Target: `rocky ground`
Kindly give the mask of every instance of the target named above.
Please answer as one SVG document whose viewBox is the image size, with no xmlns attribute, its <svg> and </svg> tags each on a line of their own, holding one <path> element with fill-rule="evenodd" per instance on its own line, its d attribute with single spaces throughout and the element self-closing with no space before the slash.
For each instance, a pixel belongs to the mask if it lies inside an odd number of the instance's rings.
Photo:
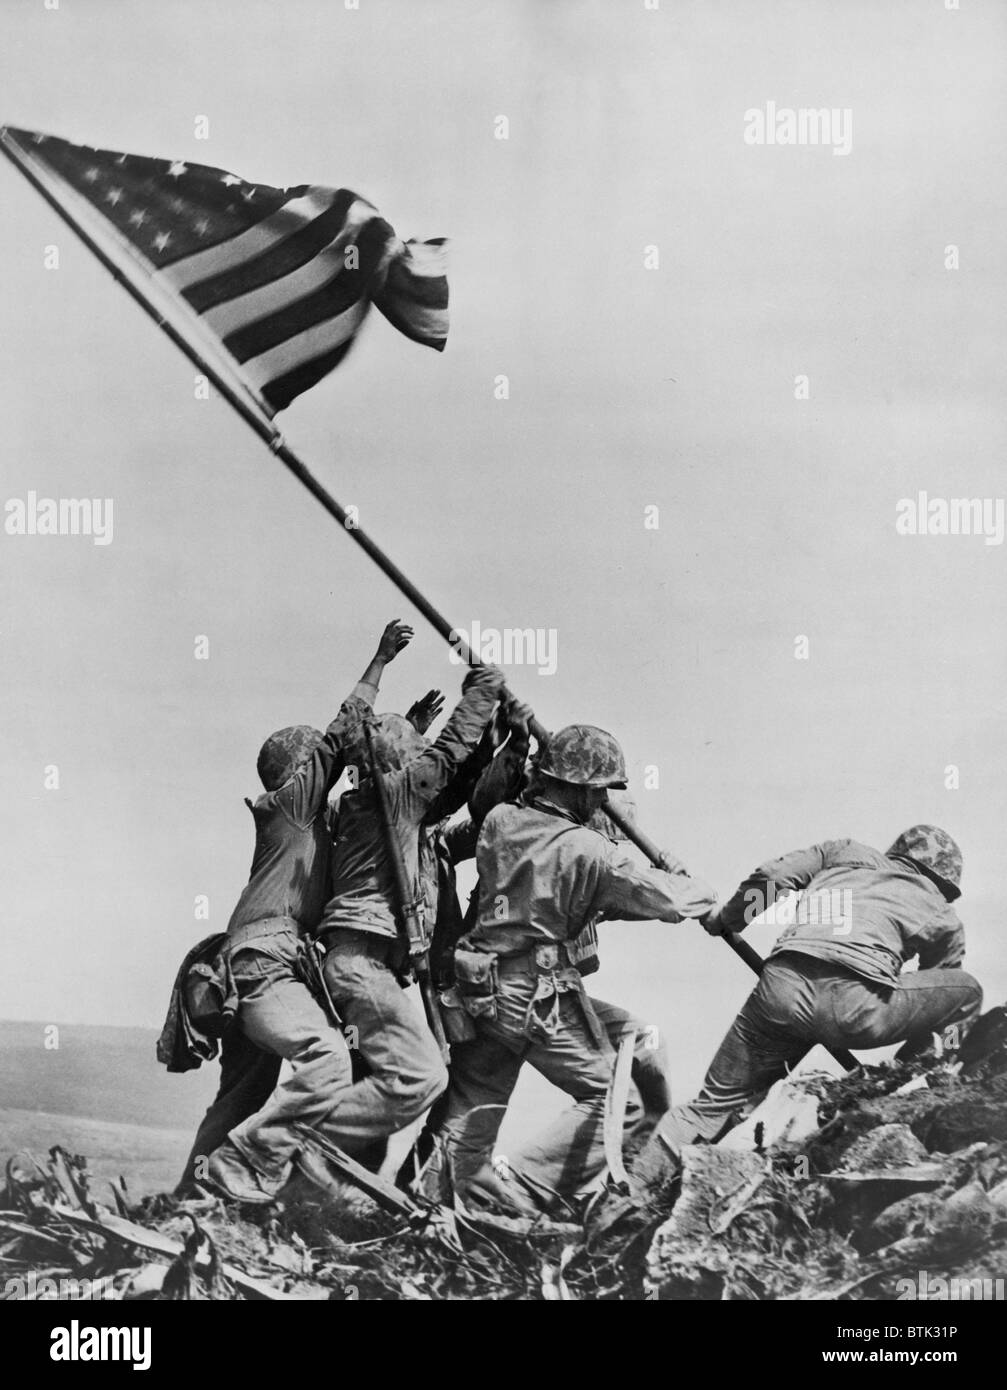
<svg viewBox="0 0 1007 1390">
<path fill-rule="evenodd" d="M 948 1296 L 952 1279 L 1002 1281 L 1007 1275 L 1007 1009 L 994 1009 L 972 1030 L 960 1053 L 857 1071 L 838 1079 L 812 1075 L 787 1080 L 748 1129 L 749 1147 L 697 1146 L 686 1151 L 682 1176 L 658 1194 L 656 1207 L 604 1228 L 596 1221 L 531 1225 L 441 1211 L 420 1219 L 386 1212 L 349 1186 L 326 1198 L 305 1184 L 291 1189 L 281 1208 L 264 1212 L 159 1195 L 134 1205 L 121 1184 L 113 1185 L 111 1205 L 92 1192 L 85 1160 L 54 1147 L 45 1162 L 23 1152 L 10 1159 L 0 1203 L 0 1298 L 45 1297 L 72 1287 L 58 1280 L 87 1280 L 90 1294 L 121 1299 L 633 1300 L 646 1299 L 882 1299 Z"/>
</svg>

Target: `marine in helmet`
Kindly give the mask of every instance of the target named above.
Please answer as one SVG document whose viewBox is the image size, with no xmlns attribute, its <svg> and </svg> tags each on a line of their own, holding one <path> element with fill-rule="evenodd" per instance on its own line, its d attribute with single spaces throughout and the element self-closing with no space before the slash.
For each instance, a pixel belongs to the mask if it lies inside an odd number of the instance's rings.
<svg viewBox="0 0 1007 1390">
<path fill-rule="evenodd" d="M 982 1005 L 980 984 L 961 968 L 965 947 L 963 927 L 952 905 L 961 893 L 962 853 L 950 834 L 935 825 L 918 824 L 905 831 L 883 852 L 851 839 L 834 839 L 760 865 L 704 924 L 711 934 L 740 931 L 782 894 L 799 893 L 793 922 L 779 935 L 757 984 L 717 1051 L 696 1100 L 668 1111 L 655 1137 L 662 1143 L 641 1157 L 641 1172 L 660 1168 L 658 1146 L 676 1156 L 683 1144 L 716 1140 L 748 1113 L 767 1091 L 817 1043 L 832 1049 L 868 1049 L 901 1042 L 900 1057 L 907 1058 L 930 1046 L 933 1033 L 944 1034 L 946 1043 L 955 1048 Z M 919 965 L 914 972 L 902 968 L 915 957 Z"/>
<path fill-rule="evenodd" d="M 391 1135 L 421 1116 L 447 1083 L 446 1068 L 437 1045 L 421 1014 L 403 988 L 409 981 L 409 954 L 400 934 L 394 864 L 388 846 L 362 727 L 346 751 L 347 763 L 357 768 L 356 786 L 341 797 L 339 829 L 332 860 L 331 894 L 315 931 L 326 947 L 324 974 L 329 993 L 364 1065 L 356 1082 L 339 1096 L 317 1129 L 358 1161 L 367 1161 Z M 407 879 L 417 900 L 423 899 L 420 845 L 423 824 L 434 806 L 445 797 L 482 740 L 505 684 L 503 673 L 493 666 L 478 666 L 466 673 L 462 696 L 437 738 L 429 742 L 406 717 L 385 713 L 371 727 L 375 769 L 381 775 Z M 325 1185 L 325 1174 L 314 1157 L 304 1154 L 297 1161 L 308 1174 Z"/>
<path fill-rule="evenodd" d="M 428 1196 L 445 1197 L 449 1184 L 466 1203 L 490 1203 L 518 1213 L 557 1209 L 604 1165 L 604 1104 L 615 1058 L 608 1018 L 601 1018 L 584 988 L 582 976 L 597 967 L 597 924 L 604 920 L 660 920 L 670 922 L 707 915 L 716 903 L 712 889 L 677 866 L 674 872 L 641 866 L 589 823 L 599 815 L 610 789 L 626 788 L 627 776 L 622 748 L 608 731 L 579 723 L 558 731 L 540 752 L 533 782 L 518 803 L 499 804 L 486 814 L 476 847 L 480 895 L 475 926 L 461 941 L 454 957 L 459 992 L 473 1023 L 474 1038 L 455 1046 L 438 1146 L 418 1184 Z M 494 1144 L 519 1074 L 526 1061 L 574 1100 L 574 1105 L 498 1173 L 491 1164 Z M 633 1131 L 644 1115 L 635 1086 L 626 1109 L 626 1130 Z"/>
<path fill-rule="evenodd" d="M 299 941 L 318 923 L 329 889 L 331 843 L 326 818 L 328 795 L 344 769 L 364 717 L 370 716 L 384 667 L 410 642 L 413 628 L 395 620 L 385 627 L 374 657 L 324 733 L 308 725 L 289 726 L 269 736 L 258 753 L 257 770 L 265 792 L 255 802 L 247 801 L 255 823 L 255 848 L 248 882 L 231 916 L 218 966 L 232 977 L 239 999 L 237 1012 L 223 1037 L 220 1089 L 201 1124 L 178 1188 L 185 1191 L 195 1177 L 236 1200 L 268 1202 L 285 1182 L 297 1143 L 290 1126 L 295 1121 L 314 1124 L 350 1081 L 350 1062 L 345 1041 L 299 977 L 296 966 Z M 290 1061 L 290 1076 L 278 1085 L 283 1059 Z"/>
</svg>

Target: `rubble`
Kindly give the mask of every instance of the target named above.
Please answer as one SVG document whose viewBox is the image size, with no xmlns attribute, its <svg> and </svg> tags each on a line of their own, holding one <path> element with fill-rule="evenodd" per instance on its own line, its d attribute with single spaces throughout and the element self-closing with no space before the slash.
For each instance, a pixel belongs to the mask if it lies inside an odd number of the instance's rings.
<svg viewBox="0 0 1007 1390">
<path fill-rule="evenodd" d="M 665 1210 L 646 1213 L 595 1243 L 573 1222 L 527 1222 L 440 1208 L 422 1218 L 379 1208 L 368 1196 L 335 1180 L 324 1194 L 301 1178 L 290 1185 L 276 1209 L 237 1208 L 208 1197 L 185 1201 L 162 1195 L 132 1203 L 123 1182 L 115 1184 L 106 1203 L 92 1193 L 85 1160 L 55 1147 L 44 1164 L 23 1153 L 9 1160 L 0 1205 L 0 1299 L 78 1297 L 148 1300 L 297 1299 L 615 1301 L 644 1299 L 890 1299 L 904 1280 L 946 1291 L 951 1277 L 1003 1288 L 1007 1236 L 1007 1011 L 996 1009 L 981 1019 L 959 1054 L 859 1069 L 848 1075 L 792 1074 L 728 1144 L 686 1148 L 680 1181 L 667 1188 Z"/>
<path fill-rule="evenodd" d="M 645 1286 L 649 1296 L 658 1298 L 799 1299 L 893 1298 L 899 1278 L 916 1281 L 921 1270 L 940 1281 L 1001 1278 L 1007 1261 L 1007 1044 L 1004 1010 L 996 1009 L 980 1021 L 961 1054 L 858 1070 L 839 1079 L 791 1076 L 786 1082 L 800 1130 L 806 1128 L 808 1095 L 817 1096 L 819 1128 L 801 1143 L 767 1145 L 765 1178 L 727 1228 L 719 1231 L 704 1213 L 730 1174 L 724 1160 L 742 1157 L 721 1147 L 684 1150 L 681 1196 L 670 1217 L 658 1228 L 649 1251 Z M 769 1095 L 775 1127 L 780 1130 L 780 1096 Z"/>
</svg>

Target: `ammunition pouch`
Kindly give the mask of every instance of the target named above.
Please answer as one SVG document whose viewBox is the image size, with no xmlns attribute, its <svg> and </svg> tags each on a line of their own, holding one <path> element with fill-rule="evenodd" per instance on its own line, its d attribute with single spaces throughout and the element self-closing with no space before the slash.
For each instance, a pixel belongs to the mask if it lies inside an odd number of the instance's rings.
<svg viewBox="0 0 1007 1390">
<path fill-rule="evenodd" d="M 455 988 L 465 1010 L 472 1018 L 484 1018 L 495 1019 L 497 1015 L 498 972 L 496 954 L 469 950 L 460 946 L 455 949 Z"/>
<path fill-rule="evenodd" d="M 447 1040 L 452 1044 L 469 1041 L 477 1037 L 477 1029 L 472 1017 L 466 1008 L 465 1003 L 456 986 L 441 992 L 438 997 L 441 1008 L 441 1015 Z"/>
</svg>

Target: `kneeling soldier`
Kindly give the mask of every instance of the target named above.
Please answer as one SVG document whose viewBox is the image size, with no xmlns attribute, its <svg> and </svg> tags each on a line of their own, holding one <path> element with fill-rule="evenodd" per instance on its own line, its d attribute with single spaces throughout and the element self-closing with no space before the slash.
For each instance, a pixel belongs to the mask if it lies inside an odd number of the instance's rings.
<svg viewBox="0 0 1007 1390">
<path fill-rule="evenodd" d="M 866 1049 L 903 1042 L 900 1057 L 910 1057 L 930 1044 L 932 1034 L 955 1026 L 960 1034 L 978 1014 L 983 996 L 980 984 L 960 967 L 964 956 L 964 930 L 952 904 L 960 895 L 962 853 L 950 834 L 936 826 L 921 824 L 904 831 L 884 853 L 850 839 L 830 841 L 785 855 L 758 868 L 704 925 L 711 934 L 742 930 L 781 894 L 801 891 L 795 922 L 778 937 L 757 985 L 721 1043 L 696 1100 L 668 1111 L 656 1134 L 673 1153 L 696 1140 L 713 1142 L 741 1119 L 816 1043 L 831 1049 Z M 901 973 L 904 963 L 918 956 L 918 970 Z"/>
</svg>

